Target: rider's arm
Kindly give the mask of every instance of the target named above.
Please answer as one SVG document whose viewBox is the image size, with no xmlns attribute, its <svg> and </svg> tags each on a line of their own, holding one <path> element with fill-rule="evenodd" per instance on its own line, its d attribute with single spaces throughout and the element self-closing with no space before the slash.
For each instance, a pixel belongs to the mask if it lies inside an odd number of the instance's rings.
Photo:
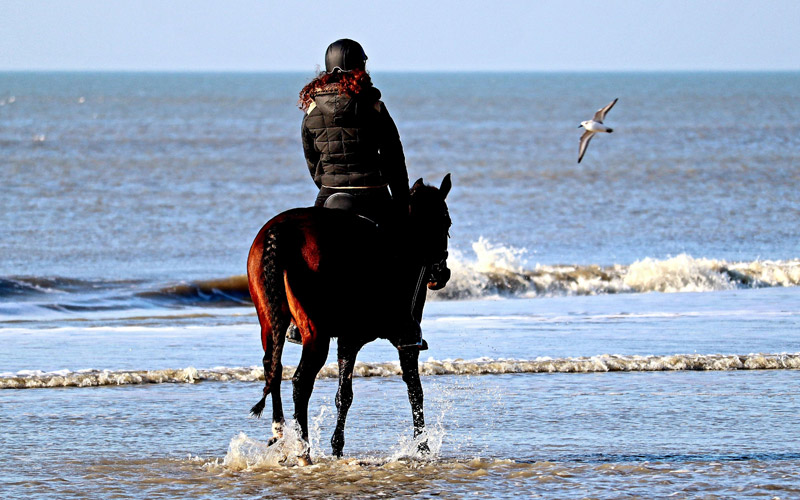
<svg viewBox="0 0 800 500">
<path fill-rule="evenodd" d="M 319 159 L 319 152 L 315 149 L 313 133 L 306 127 L 306 121 L 308 118 L 308 113 L 303 118 L 301 130 L 302 143 L 305 157 L 310 175 L 319 189 L 321 186 L 321 181 L 316 178 L 316 171 Z"/>
<path fill-rule="evenodd" d="M 379 101 L 378 125 L 379 129 L 379 144 L 381 159 L 381 171 L 388 181 L 392 196 L 398 209 L 404 211 L 408 208 L 409 186 L 408 174 L 402 146 L 397 128 L 383 103 Z"/>
</svg>

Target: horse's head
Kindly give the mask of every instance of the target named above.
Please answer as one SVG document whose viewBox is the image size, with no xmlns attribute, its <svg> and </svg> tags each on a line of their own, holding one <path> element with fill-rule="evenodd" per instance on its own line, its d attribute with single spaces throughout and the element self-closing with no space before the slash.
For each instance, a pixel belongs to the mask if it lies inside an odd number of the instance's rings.
<svg viewBox="0 0 800 500">
<path fill-rule="evenodd" d="M 410 228 L 414 235 L 421 260 L 428 270 L 428 289 L 438 290 L 444 287 L 449 279 L 451 273 L 447 266 L 449 229 L 451 225 L 451 220 L 445 199 L 452 186 L 449 173 L 447 173 L 438 189 L 424 184 L 422 178 L 416 181 L 411 189 L 409 207 Z"/>
</svg>

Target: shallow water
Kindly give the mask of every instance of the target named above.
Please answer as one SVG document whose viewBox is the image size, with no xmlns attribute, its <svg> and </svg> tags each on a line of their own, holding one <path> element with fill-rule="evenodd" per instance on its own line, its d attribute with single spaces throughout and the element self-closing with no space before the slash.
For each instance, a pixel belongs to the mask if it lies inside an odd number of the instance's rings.
<svg viewBox="0 0 800 500">
<path fill-rule="evenodd" d="M 45 380 L 56 386 L 103 379 L 106 386 L 0 391 L 0 425 L 7 430 L 0 466 L 6 472 L 3 488 L 12 497 L 98 497 L 153 498 L 191 495 L 212 498 L 282 496 L 312 498 L 355 496 L 374 498 L 412 494 L 458 498 L 484 495 L 491 498 L 585 496 L 596 498 L 693 496 L 752 497 L 763 495 L 793 497 L 800 468 L 800 449 L 790 437 L 800 421 L 800 395 L 794 382 L 800 366 L 800 288 L 741 291 L 431 302 L 423 326 L 432 348 L 421 357 L 431 455 L 419 455 L 411 437 L 410 407 L 390 343 L 378 340 L 360 354 L 343 460 L 331 459 L 328 442 L 335 422 L 335 368 L 326 366 L 316 385 L 310 408 L 313 468 L 294 465 L 299 443 L 288 435 L 280 444 L 268 449 L 269 421 L 248 418 L 248 410 L 261 394 L 257 320 L 244 309 L 211 309 L 235 324 L 175 327 L 136 325 L 136 318 L 123 327 L 3 329 L 3 341 L 15 355 L 1 358 L 5 366 L 39 366 L 39 371 L 20 370 L 0 375 L 0 382 Z M 288 344 L 283 363 L 295 365 L 300 350 Z M 284 406 L 291 415 L 291 382 L 283 383 Z"/>
<path fill-rule="evenodd" d="M 312 454 L 318 465 L 307 468 L 293 466 L 293 457 L 271 456 L 264 445 L 269 423 L 246 418 L 247 409 L 259 392 L 258 383 L 222 383 L 73 389 L 3 393 L 3 428 L 16 430 L 5 439 L 4 489 L 10 496 L 43 497 L 54 494 L 62 498 L 108 496 L 141 497 L 200 496 L 213 498 L 284 495 L 312 498 L 352 495 L 374 497 L 416 493 L 458 498 L 478 494 L 507 499 L 518 495 L 615 497 L 624 496 L 755 496 L 762 494 L 791 497 L 796 493 L 800 451 L 795 441 L 786 439 L 798 425 L 799 392 L 792 389 L 796 371 L 710 372 L 453 376 L 424 380 L 431 441 L 442 442 L 431 457 L 409 453 L 410 412 L 396 407 L 406 397 L 400 379 L 365 379 L 355 381 L 355 399 L 348 422 L 346 451 L 343 460 L 330 459 L 327 441 L 332 430 L 334 381 L 319 380 L 313 400 Z"/>
<path fill-rule="evenodd" d="M 577 74 L 457 74 L 373 75 L 401 132 L 412 180 L 422 176 L 433 184 L 452 171 L 451 281 L 443 292 L 429 295 L 422 326 L 431 348 L 421 356 L 429 454 L 418 454 L 396 352 L 386 340 L 370 344 L 359 355 L 343 460 L 332 459 L 328 443 L 335 419 L 335 348 L 317 381 L 311 404 L 311 467 L 296 467 L 297 441 L 290 427 L 282 441 L 267 449 L 270 422 L 247 417 L 262 388 L 258 326 L 243 275 L 247 250 L 259 226 L 281 210 L 310 203 L 315 194 L 301 157 L 296 91 L 310 75 L 0 73 L 0 147 L 3 151 L 0 228 L 0 496 L 7 498 L 391 498 L 410 495 L 445 498 L 731 498 L 799 496 L 800 449 L 795 438 L 800 407 L 796 380 L 800 363 L 800 258 L 797 245 L 800 73 L 595 74 L 590 88 Z M 614 97 L 621 98 L 607 119 L 616 132 L 594 140 L 583 162 L 577 166 L 578 122 Z M 283 397 L 286 414 L 292 414 L 290 378 L 301 350 L 286 346 Z M 746 131 L 735 126 L 742 113 L 749 118 Z M 676 126 L 665 130 L 656 124 L 663 118 Z"/>
<path fill-rule="evenodd" d="M 469 366 L 464 360 L 500 363 L 498 371 L 558 371 L 559 362 L 572 371 L 613 370 L 615 358 L 619 369 L 647 370 L 646 356 L 656 357 L 650 369 L 664 369 L 682 363 L 702 369 L 738 369 L 741 357 L 793 355 L 800 352 L 800 287 L 695 293 L 664 293 L 489 300 L 433 301 L 427 304 L 422 325 L 431 348 L 420 356 L 430 371 L 457 374 L 465 370 L 483 371 L 479 365 Z M 61 316 L 48 323 L 2 325 L 0 339 L 8 349 L 0 352 L 1 381 L 13 376 L 31 381 L 44 374 L 95 377 L 104 370 L 116 372 L 197 369 L 178 378 L 198 378 L 196 370 L 209 371 L 223 378 L 251 380 L 260 375 L 260 344 L 257 318 L 251 306 L 225 309 L 204 308 L 202 317 L 183 318 L 188 311 L 199 312 L 196 308 L 182 310 L 183 314 L 111 314 L 107 312 L 83 314 L 101 325 L 83 325 L 90 321 L 65 322 Z M 386 341 L 381 339 L 363 348 L 357 360 L 388 376 L 396 375 L 398 368 L 382 365 L 397 360 L 396 350 Z M 288 376 L 301 355 L 299 346 L 286 344 L 284 359 Z M 335 342 L 327 363 L 335 364 Z M 335 367 L 329 366 L 323 374 L 335 375 Z M 720 357 L 729 361 L 713 366 Z M 447 360 L 455 362 L 449 368 L 443 365 Z M 579 358 L 591 358 L 582 365 Z"/>
</svg>

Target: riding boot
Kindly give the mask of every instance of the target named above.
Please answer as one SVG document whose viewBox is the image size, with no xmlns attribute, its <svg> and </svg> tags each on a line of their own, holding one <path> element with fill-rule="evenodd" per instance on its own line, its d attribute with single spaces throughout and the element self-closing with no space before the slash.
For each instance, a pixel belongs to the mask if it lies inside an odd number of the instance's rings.
<svg viewBox="0 0 800 500">
<path fill-rule="evenodd" d="M 286 330 L 286 334 L 285 336 L 287 341 L 296 344 L 302 344 L 302 336 L 300 332 L 298 327 L 292 321 Z"/>
<path fill-rule="evenodd" d="M 417 349 L 421 351 L 428 349 L 428 344 L 422 337 L 422 333 L 420 325 L 412 316 L 409 316 L 407 326 L 401 334 L 396 347 L 398 350 L 411 349 Z"/>
</svg>

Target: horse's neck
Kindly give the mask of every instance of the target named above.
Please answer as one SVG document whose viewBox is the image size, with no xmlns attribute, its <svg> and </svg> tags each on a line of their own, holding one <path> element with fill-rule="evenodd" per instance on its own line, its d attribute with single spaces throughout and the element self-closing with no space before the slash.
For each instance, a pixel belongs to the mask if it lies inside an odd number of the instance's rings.
<svg viewBox="0 0 800 500">
<path fill-rule="evenodd" d="M 398 257 L 397 264 L 409 270 L 421 268 L 424 264 L 424 251 L 423 242 L 413 234 L 407 236 L 401 240 L 394 238 L 390 238 L 386 240 L 390 252 L 395 253 Z"/>
</svg>

